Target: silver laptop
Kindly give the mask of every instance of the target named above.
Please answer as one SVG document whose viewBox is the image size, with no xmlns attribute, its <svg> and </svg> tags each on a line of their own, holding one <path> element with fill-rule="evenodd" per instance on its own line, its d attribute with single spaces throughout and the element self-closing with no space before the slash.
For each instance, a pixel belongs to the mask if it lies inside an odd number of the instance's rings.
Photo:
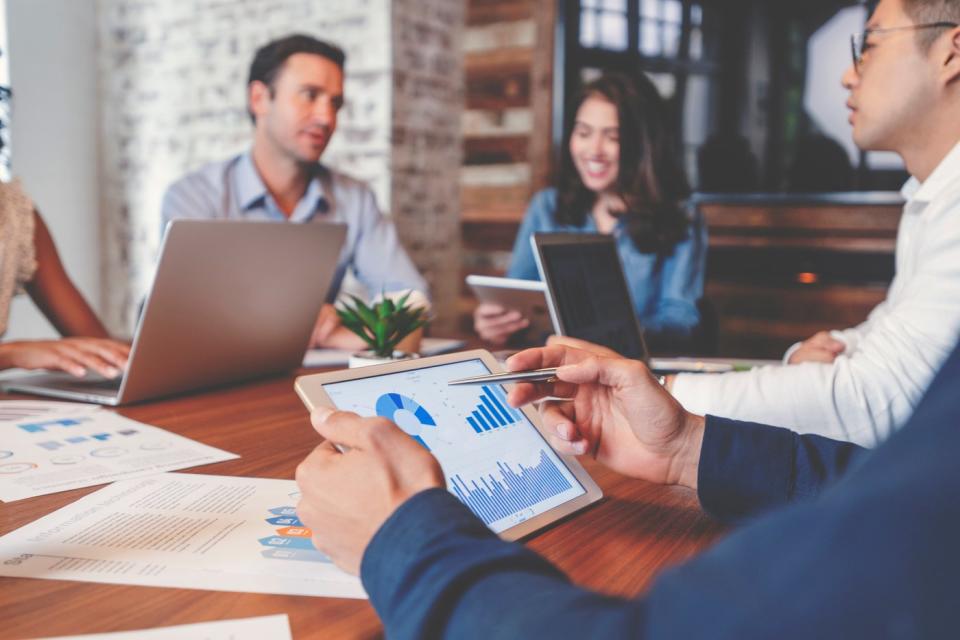
<svg viewBox="0 0 960 640">
<path fill-rule="evenodd" d="M 300 367 L 318 313 L 325 300 L 346 238 L 346 226 L 338 223 L 309 223 L 177 220 L 168 224 L 154 281 L 137 326 L 127 368 L 121 379 L 109 380 L 98 377 L 79 379 L 63 373 L 35 374 L 3 381 L 3 389 L 111 405 L 120 405 L 282 372 Z"/>
</svg>

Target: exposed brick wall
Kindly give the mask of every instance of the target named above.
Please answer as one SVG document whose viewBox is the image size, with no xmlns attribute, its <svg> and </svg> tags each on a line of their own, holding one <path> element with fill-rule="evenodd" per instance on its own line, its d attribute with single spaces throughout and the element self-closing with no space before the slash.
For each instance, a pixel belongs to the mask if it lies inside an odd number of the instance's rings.
<svg viewBox="0 0 960 640">
<path fill-rule="evenodd" d="M 434 324 L 435 334 L 449 333 L 456 328 L 456 307 L 459 288 L 460 228 L 459 168 L 462 162 L 462 138 L 460 120 L 463 109 L 463 81 L 461 43 L 465 14 L 465 2 L 450 0 L 393 0 L 393 83 L 392 212 L 400 233 L 432 287 L 436 317 Z"/>
<path fill-rule="evenodd" d="M 456 184 L 460 142 L 458 129 L 422 117 L 429 112 L 458 122 L 461 77 L 458 36 L 463 22 L 462 0 L 193 0 L 98 0 L 102 100 L 103 240 L 106 320 L 114 330 L 131 331 L 137 302 L 150 284 L 160 233 L 160 202 L 164 189 L 176 178 L 206 162 L 222 159 L 249 146 L 252 131 L 245 109 L 245 84 L 249 63 L 256 48 L 271 39 L 298 30 L 337 42 L 347 51 L 346 104 L 324 162 L 371 184 L 385 213 L 393 214 L 417 264 L 426 272 L 437 295 L 442 325 L 445 293 L 455 269 L 442 269 L 441 261 L 458 259 L 436 249 L 456 247 L 458 203 Z M 424 32 L 407 26 L 423 19 L 441 43 L 427 48 L 427 57 L 439 62 L 414 74 L 418 80 L 408 84 L 406 68 L 399 62 Z M 442 136 L 446 155 L 441 158 L 425 141 L 427 135 Z M 445 99 L 441 108 L 430 107 L 433 98 Z M 433 87 L 433 95 L 422 92 L 421 86 Z"/>
</svg>

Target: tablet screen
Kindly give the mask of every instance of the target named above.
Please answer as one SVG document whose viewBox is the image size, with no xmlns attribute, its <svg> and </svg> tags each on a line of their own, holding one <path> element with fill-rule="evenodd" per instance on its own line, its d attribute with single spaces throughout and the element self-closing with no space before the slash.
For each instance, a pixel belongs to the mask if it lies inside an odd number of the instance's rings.
<svg viewBox="0 0 960 640">
<path fill-rule="evenodd" d="M 645 360 L 647 355 L 615 245 L 611 242 L 571 242 L 567 244 L 544 244 L 539 246 L 542 267 L 548 280 L 563 334 L 608 347 L 629 358 Z"/>
<path fill-rule="evenodd" d="M 448 386 L 447 381 L 491 372 L 479 358 L 465 361 L 323 385 L 324 389 L 337 408 L 355 412 L 363 416 L 382 416 L 394 421 L 419 444 L 433 453 L 444 471 L 448 489 L 492 530 L 499 533 L 583 494 L 585 490 L 524 414 L 508 405 L 502 385 L 466 386 Z"/>
</svg>

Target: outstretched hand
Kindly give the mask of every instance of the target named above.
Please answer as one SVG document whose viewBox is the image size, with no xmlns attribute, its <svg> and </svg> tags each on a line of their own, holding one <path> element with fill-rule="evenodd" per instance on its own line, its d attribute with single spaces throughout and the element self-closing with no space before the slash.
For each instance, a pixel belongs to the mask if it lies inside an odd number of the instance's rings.
<svg viewBox="0 0 960 640">
<path fill-rule="evenodd" d="M 697 470 L 704 423 L 703 418 L 689 413 L 662 387 L 643 363 L 625 358 L 598 355 L 594 352 L 555 343 L 546 347 L 522 351 L 507 360 L 507 368 L 512 371 L 557 367 L 557 381 L 552 383 L 520 383 L 509 393 L 508 400 L 514 407 L 550 397 L 568 398 L 566 401 L 547 400 L 541 404 L 540 411 L 552 444 L 559 452 L 570 455 L 588 455 L 619 473 L 662 484 L 680 484 L 696 488 Z"/>
</svg>

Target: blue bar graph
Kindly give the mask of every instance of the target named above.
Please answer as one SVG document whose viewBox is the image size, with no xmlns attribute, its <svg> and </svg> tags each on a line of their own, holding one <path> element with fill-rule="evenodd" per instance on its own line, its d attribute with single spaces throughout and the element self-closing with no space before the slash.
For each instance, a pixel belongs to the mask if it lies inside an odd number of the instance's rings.
<svg viewBox="0 0 960 640">
<path fill-rule="evenodd" d="M 480 402 L 467 421 L 477 434 L 502 428 L 520 421 L 522 414 L 508 405 L 504 392 L 500 387 L 483 386 Z"/>
<path fill-rule="evenodd" d="M 535 466 L 529 468 L 519 465 L 519 472 L 515 472 L 508 464 L 500 461 L 496 463 L 500 476 L 499 480 L 490 474 L 473 481 L 468 485 L 458 473 L 451 478 L 452 492 L 476 515 L 487 525 L 512 515 L 572 488 L 571 483 L 564 477 L 545 451 L 541 450 L 538 462 Z"/>
<path fill-rule="evenodd" d="M 484 432 L 483 431 L 479 424 L 474 417 L 467 417 L 467 421 L 477 434 Z"/>
</svg>

